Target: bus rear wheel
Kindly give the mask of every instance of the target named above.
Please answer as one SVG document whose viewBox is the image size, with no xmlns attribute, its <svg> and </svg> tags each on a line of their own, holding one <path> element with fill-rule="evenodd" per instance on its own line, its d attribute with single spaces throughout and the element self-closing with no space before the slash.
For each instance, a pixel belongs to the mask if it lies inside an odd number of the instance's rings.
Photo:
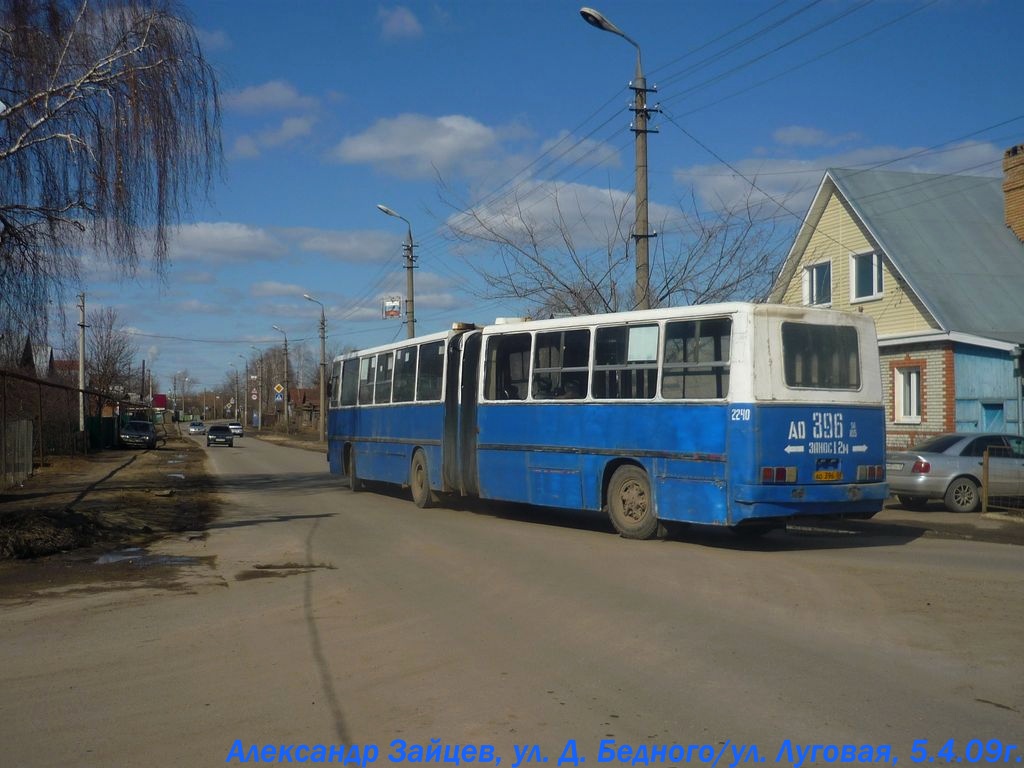
<svg viewBox="0 0 1024 768">
<path fill-rule="evenodd" d="M 633 539 L 648 539 L 664 534 L 664 529 L 654 512 L 648 476 L 640 467 L 627 465 L 618 468 L 612 476 L 608 488 L 607 505 L 609 517 L 614 527 L 622 537 Z"/>
<path fill-rule="evenodd" d="M 425 455 L 421 449 L 416 449 L 411 462 L 409 483 L 413 500 L 418 508 L 431 508 L 438 500 L 436 495 L 429 485 L 429 477 Z"/>
</svg>

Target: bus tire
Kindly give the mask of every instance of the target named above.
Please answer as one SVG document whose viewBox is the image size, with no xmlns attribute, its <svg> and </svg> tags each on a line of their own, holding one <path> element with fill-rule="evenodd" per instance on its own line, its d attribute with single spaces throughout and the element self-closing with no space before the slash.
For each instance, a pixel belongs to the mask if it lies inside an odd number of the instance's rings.
<svg viewBox="0 0 1024 768">
<path fill-rule="evenodd" d="M 411 461 L 409 482 L 412 498 L 416 506 L 423 509 L 432 507 L 438 500 L 436 493 L 430 487 L 426 457 L 422 449 L 417 449 L 414 453 Z"/>
<path fill-rule="evenodd" d="M 632 465 L 625 465 L 618 468 L 611 477 L 607 493 L 607 507 L 609 518 L 617 531 L 623 538 L 638 539 L 649 539 L 664 534 L 664 528 L 654 512 L 649 480 L 646 472 L 639 467 Z"/>
<path fill-rule="evenodd" d="M 363 488 L 363 483 L 358 477 L 356 469 L 355 447 L 351 447 L 348 452 L 346 466 L 346 472 L 348 479 L 349 489 L 353 492 L 360 492 Z"/>
</svg>

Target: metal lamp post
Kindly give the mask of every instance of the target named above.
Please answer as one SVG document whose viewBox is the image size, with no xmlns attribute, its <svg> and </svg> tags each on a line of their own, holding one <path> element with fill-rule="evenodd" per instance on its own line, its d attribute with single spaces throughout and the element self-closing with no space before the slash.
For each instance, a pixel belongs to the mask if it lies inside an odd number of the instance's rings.
<svg viewBox="0 0 1024 768">
<path fill-rule="evenodd" d="M 627 35 L 599 12 L 591 8 L 583 7 L 579 10 L 583 19 L 593 26 L 624 38 L 636 48 L 637 56 L 634 80 L 630 87 L 635 93 L 633 111 L 635 116 L 632 128 L 635 134 L 635 213 L 634 238 L 636 242 L 636 274 L 635 301 L 637 309 L 650 309 L 649 251 L 648 239 L 656 235 L 649 234 L 648 195 L 647 127 L 649 112 L 658 110 L 647 108 L 646 94 L 655 90 L 647 88 L 642 68 L 640 45 Z"/>
<path fill-rule="evenodd" d="M 403 247 L 405 255 L 407 278 L 406 320 L 407 328 L 407 337 L 412 339 L 415 335 L 414 290 L 413 272 L 415 259 L 413 253 L 414 246 L 411 228 L 411 224 L 407 219 L 383 204 L 378 204 L 376 207 L 385 214 L 403 220 L 407 225 L 407 240 Z"/>
<path fill-rule="evenodd" d="M 257 418 L 258 422 L 257 429 L 262 431 L 262 414 L 263 392 L 263 351 L 253 345 L 249 345 L 252 349 L 258 352 L 257 365 Z"/>
<path fill-rule="evenodd" d="M 288 341 L 286 332 L 277 325 L 271 326 L 283 335 L 284 339 L 284 412 L 285 418 L 286 434 L 290 434 L 289 401 L 288 353 Z"/>
<path fill-rule="evenodd" d="M 326 353 L 325 349 L 326 325 L 325 307 L 320 301 L 308 294 L 304 294 L 304 298 L 319 305 L 321 310 L 319 327 L 320 347 L 320 367 L 319 390 L 319 441 L 323 442 L 325 438 L 325 413 L 326 399 L 325 390 L 326 368 Z"/>
<path fill-rule="evenodd" d="M 234 405 L 232 414 L 232 418 L 237 421 L 238 419 L 239 388 L 238 383 L 238 367 L 234 362 L 229 362 L 229 366 L 235 369 L 235 386 Z"/>
<path fill-rule="evenodd" d="M 245 372 L 244 382 L 241 393 L 242 398 L 243 424 L 248 425 L 249 418 L 248 415 L 248 393 L 247 391 L 249 378 L 248 367 L 248 358 L 241 353 L 236 356 L 244 360 Z"/>
</svg>

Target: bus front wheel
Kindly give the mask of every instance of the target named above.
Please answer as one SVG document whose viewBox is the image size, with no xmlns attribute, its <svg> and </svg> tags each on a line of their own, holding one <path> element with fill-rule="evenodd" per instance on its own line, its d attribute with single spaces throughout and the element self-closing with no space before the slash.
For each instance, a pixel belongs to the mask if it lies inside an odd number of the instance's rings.
<svg viewBox="0 0 1024 768">
<path fill-rule="evenodd" d="M 654 512 L 648 476 L 640 467 L 627 465 L 618 468 L 611 477 L 608 489 L 608 514 L 613 525 L 622 537 L 634 539 L 648 539 L 664 534 L 664 529 Z"/>
<path fill-rule="evenodd" d="M 413 500 L 418 508 L 428 508 L 434 505 L 438 499 L 434 491 L 430 488 L 429 477 L 425 455 L 421 449 L 417 449 L 414 454 L 410 468 L 410 476 L 409 483 Z"/>
</svg>

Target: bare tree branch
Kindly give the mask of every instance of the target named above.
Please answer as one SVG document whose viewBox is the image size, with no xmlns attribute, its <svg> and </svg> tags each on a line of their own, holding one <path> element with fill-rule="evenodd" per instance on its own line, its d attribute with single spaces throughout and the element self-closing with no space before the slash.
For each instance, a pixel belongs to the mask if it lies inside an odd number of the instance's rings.
<svg viewBox="0 0 1024 768">
<path fill-rule="evenodd" d="M 196 192 L 207 193 L 221 161 L 219 98 L 216 77 L 203 55 L 194 29 L 172 0 L 6 0 L 0 14 L 0 180 L 0 332 L 41 333 L 45 328 L 47 299 L 60 298 L 66 288 L 77 283 L 83 249 L 90 248 L 129 275 L 147 258 L 159 275 L 165 270 L 169 236 Z"/>
</svg>

